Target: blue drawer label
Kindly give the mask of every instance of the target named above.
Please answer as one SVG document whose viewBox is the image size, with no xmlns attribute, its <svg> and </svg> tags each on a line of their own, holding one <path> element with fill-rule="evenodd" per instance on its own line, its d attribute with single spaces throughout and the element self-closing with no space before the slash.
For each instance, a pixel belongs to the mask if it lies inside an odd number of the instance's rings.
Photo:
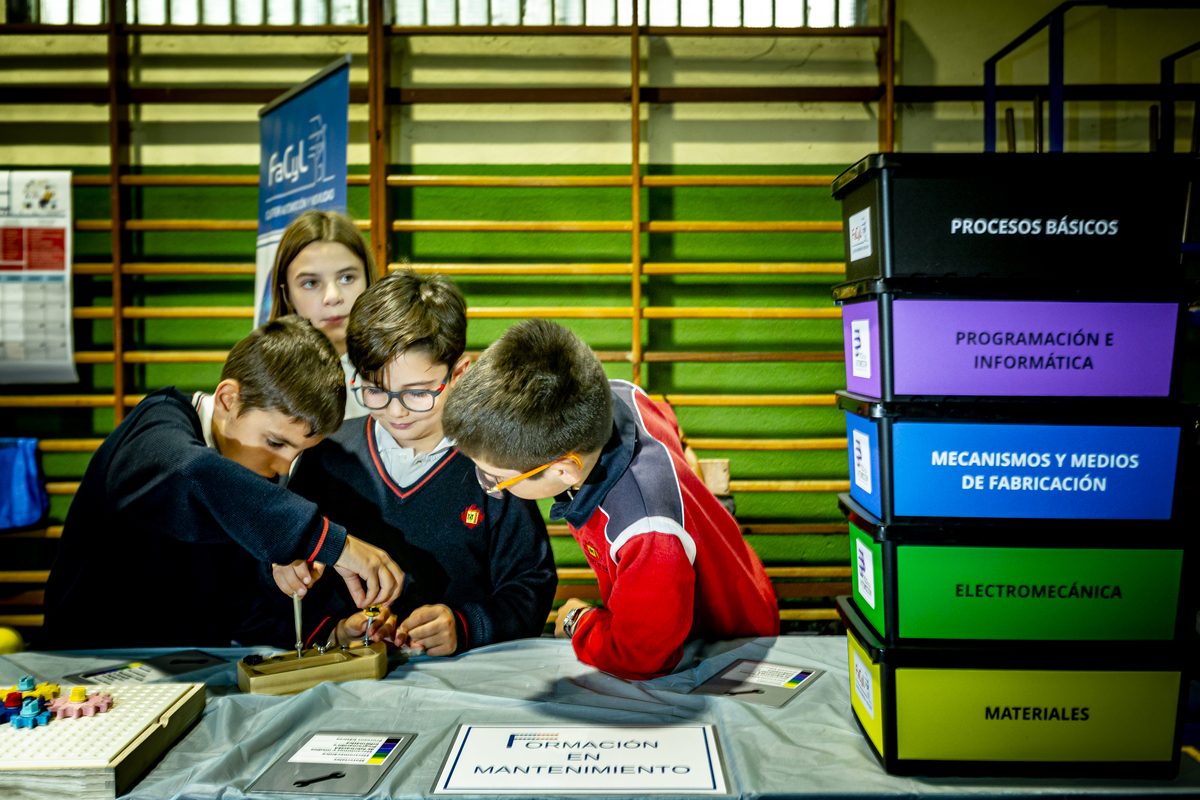
<svg viewBox="0 0 1200 800">
<path fill-rule="evenodd" d="M 1171 513 L 1180 433 L 1180 428 L 1144 427 L 897 422 L 892 426 L 894 513 L 900 516 L 930 516 L 1111 519 L 1168 519 Z"/>
<path fill-rule="evenodd" d="M 881 516 L 880 465 L 877 424 L 865 418 L 846 412 L 851 496 L 876 516 Z"/>
</svg>

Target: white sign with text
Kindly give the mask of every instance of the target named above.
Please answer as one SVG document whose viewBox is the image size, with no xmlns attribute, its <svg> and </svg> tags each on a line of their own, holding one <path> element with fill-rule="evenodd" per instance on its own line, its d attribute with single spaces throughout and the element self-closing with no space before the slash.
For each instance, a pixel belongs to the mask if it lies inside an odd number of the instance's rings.
<svg viewBox="0 0 1200 800">
<path fill-rule="evenodd" d="M 722 763 L 712 725 L 636 726 L 542 726 L 462 725 L 434 787 L 434 794 L 538 795 L 543 794 L 625 794 L 636 795 L 674 793 L 721 795 L 727 793 Z"/>
<path fill-rule="evenodd" d="M 853 652 L 853 669 L 852 680 L 855 692 L 867 713 L 873 719 L 875 718 L 873 677 L 871 671 L 862 661 L 857 652 Z"/>
<path fill-rule="evenodd" d="M 851 320 L 852 368 L 852 376 L 862 378 L 871 379 L 871 371 L 870 323 L 868 319 Z"/>
<path fill-rule="evenodd" d="M 873 610 L 876 606 L 875 595 L 875 579 L 872 550 L 861 540 L 856 539 L 857 569 L 857 582 L 860 594 Z"/>
<path fill-rule="evenodd" d="M 870 207 L 850 216 L 848 221 L 849 231 L 849 260 L 852 262 L 872 255 L 872 248 L 870 224 Z"/>
<path fill-rule="evenodd" d="M 851 430 L 854 461 L 854 481 L 864 492 L 871 493 L 872 489 L 870 451 L 870 439 L 867 434 L 859 430 Z"/>
</svg>

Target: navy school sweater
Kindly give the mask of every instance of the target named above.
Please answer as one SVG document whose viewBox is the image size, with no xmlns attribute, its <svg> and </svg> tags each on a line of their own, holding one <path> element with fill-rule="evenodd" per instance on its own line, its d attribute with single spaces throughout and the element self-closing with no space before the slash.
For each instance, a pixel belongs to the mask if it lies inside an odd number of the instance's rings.
<svg viewBox="0 0 1200 800">
<path fill-rule="evenodd" d="M 146 397 L 103 443 L 92 458 L 68 512 L 60 545 L 47 585 L 45 623 L 38 645 L 44 649 L 186 646 L 228 646 L 257 603 L 256 561 L 286 562 L 309 557 L 331 564 L 341 555 L 347 531 L 319 514 L 315 505 L 205 446 L 200 419 L 187 397 L 171 387 Z"/>
<path fill-rule="evenodd" d="M 401 596 L 391 609 L 402 620 L 419 606 L 443 604 L 456 614 L 459 652 L 497 642 L 540 635 L 555 595 L 557 577 L 546 529 L 536 504 L 506 494 L 501 498 L 490 498 L 479 486 L 471 460 L 452 448 L 412 487 L 397 487 L 387 474 L 378 453 L 373 419 L 366 417 L 347 420 L 338 432 L 304 453 L 287 487 L 317 504 L 321 512 L 365 540 L 386 550 L 407 574 Z M 356 611 L 342 582 L 328 571 L 305 598 L 306 637 L 312 644 L 326 642 L 332 625 Z M 283 614 L 289 601 L 281 595 L 274 599 Z"/>
</svg>

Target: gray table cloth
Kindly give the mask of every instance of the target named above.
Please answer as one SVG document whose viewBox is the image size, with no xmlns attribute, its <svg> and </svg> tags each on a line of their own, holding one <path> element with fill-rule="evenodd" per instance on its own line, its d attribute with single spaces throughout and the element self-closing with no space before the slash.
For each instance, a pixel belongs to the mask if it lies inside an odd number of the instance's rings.
<svg viewBox="0 0 1200 800">
<path fill-rule="evenodd" d="M 251 696 L 237 692 L 235 660 L 251 652 L 272 653 L 266 649 L 206 649 L 232 663 L 174 679 L 207 684 L 208 701 L 202 718 L 126 796 L 132 798 L 240 798 L 247 787 L 278 757 L 309 733 L 321 730 L 414 732 L 419 736 L 370 798 L 430 797 L 438 771 L 460 724 L 617 724 L 664 725 L 681 722 L 714 724 L 723 749 L 730 792 L 743 798 L 940 796 L 945 797 L 1200 794 L 1200 764 L 1184 754 L 1178 779 L 1171 781 L 1028 779 L 925 779 L 888 776 L 877 764 L 850 714 L 846 639 L 842 637 L 782 637 L 691 645 L 686 669 L 653 681 L 627 682 L 579 664 L 566 640 L 532 639 L 485 647 L 452 659 L 417 658 L 396 666 L 384 680 L 321 685 L 292 697 Z M 729 698 L 686 694 L 739 657 L 827 671 L 783 708 L 754 705 Z M 0 657 L 0 683 L 29 673 L 50 682 L 72 673 L 121 664 L 171 651 L 142 650 L 77 653 L 26 653 Z"/>
</svg>

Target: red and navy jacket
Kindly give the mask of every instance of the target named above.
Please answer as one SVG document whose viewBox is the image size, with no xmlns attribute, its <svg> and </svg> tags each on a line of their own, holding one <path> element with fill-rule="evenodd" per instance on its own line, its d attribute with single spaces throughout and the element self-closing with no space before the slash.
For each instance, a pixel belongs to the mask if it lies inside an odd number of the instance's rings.
<svg viewBox="0 0 1200 800">
<path fill-rule="evenodd" d="M 581 616 L 572 640 L 578 659 L 619 677 L 642 680 L 666 674 L 679 662 L 685 641 L 695 637 L 718 638 L 777 635 L 779 631 L 778 604 L 760 560 L 743 538 L 737 522 L 685 462 L 677 421 L 668 406 L 653 402 L 639 387 L 624 381 L 612 381 L 614 430 L 595 468 L 574 496 L 560 495 L 551 510 L 551 520 L 564 519 L 597 575 L 604 607 Z"/>
</svg>

